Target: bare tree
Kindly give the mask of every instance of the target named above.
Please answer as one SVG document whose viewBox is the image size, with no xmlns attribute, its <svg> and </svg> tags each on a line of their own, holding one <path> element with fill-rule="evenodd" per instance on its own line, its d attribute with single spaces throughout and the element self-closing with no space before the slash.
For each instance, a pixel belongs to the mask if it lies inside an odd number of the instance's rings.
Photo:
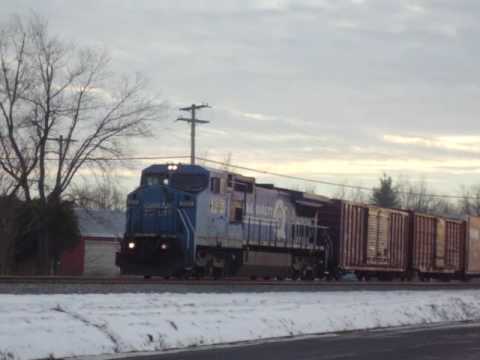
<svg viewBox="0 0 480 360">
<path fill-rule="evenodd" d="M 0 170 L 0 275 L 7 275 L 11 273 L 14 265 L 14 250 L 16 236 L 18 235 L 18 229 L 16 219 L 16 210 L 19 206 L 20 202 L 15 196 L 18 189 L 14 180 L 6 173 L 2 170 Z"/>
<path fill-rule="evenodd" d="M 415 211 L 434 215 L 454 217 L 459 217 L 459 210 L 456 205 L 447 199 L 432 195 L 435 193 L 429 185 L 425 178 L 422 178 L 418 181 L 414 182 L 410 180 L 405 176 L 401 176 L 397 181 L 401 206 L 402 208 Z"/>
<path fill-rule="evenodd" d="M 7 174 L 5 172 L 1 172 L 0 175 L 0 197 L 10 196 L 11 195 L 15 193 L 15 183 L 13 179 Z"/>
<path fill-rule="evenodd" d="M 463 198 L 459 200 L 458 206 L 460 210 L 463 214 L 476 216 L 480 216 L 480 185 L 475 185 L 468 188 L 464 186 L 462 188 L 462 194 Z"/>
<path fill-rule="evenodd" d="M 79 170 L 83 168 L 107 168 L 109 159 L 123 157 L 125 150 L 125 140 L 132 137 L 147 135 L 147 122 L 156 116 L 158 108 L 153 99 L 146 94 L 144 81 L 138 76 L 132 81 L 126 78 L 117 78 L 109 71 L 110 61 L 105 52 L 91 49 L 81 49 L 50 34 L 46 22 L 34 15 L 26 21 L 14 16 L 7 24 L 0 26 L 0 167 L 14 183 L 14 189 L 20 189 L 19 195 L 28 203 L 35 199 L 40 204 L 38 221 L 45 223 L 42 207 L 51 209 L 53 204 L 61 201 L 62 194 L 68 189 Z M 43 252 L 42 258 L 46 261 L 49 246 L 48 229 L 44 228 L 40 236 L 43 240 L 39 244 L 39 252 Z"/>
<path fill-rule="evenodd" d="M 13 218 L 14 210 L 12 212 L 13 198 L 7 197 L 0 197 L 0 275 L 4 275 L 10 273 L 13 264 L 14 242 L 16 235 L 16 226 L 14 216 Z"/>
<path fill-rule="evenodd" d="M 449 217 L 460 218 L 464 216 L 464 215 L 455 204 L 447 199 L 440 198 L 436 198 L 438 199 L 435 199 L 435 204 L 432 211 L 433 214 L 443 216 Z"/>
<path fill-rule="evenodd" d="M 87 181 L 81 185 L 73 185 L 69 193 L 70 198 L 74 201 L 77 206 L 87 209 L 125 210 L 126 195 L 117 182 L 114 177 L 107 174 L 102 174 L 99 176 L 95 177 L 93 181 Z"/>
<path fill-rule="evenodd" d="M 68 188 L 79 169 L 86 166 L 106 167 L 106 158 L 118 157 L 124 155 L 122 139 L 146 134 L 146 123 L 155 116 L 156 105 L 144 92 L 145 83 L 138 77 L 132 82 L 126 79 L 116 79 L 109 71 L 110 60 L 105 53 L 89 49 L 78 49 L 49 34 L 46 23 L 34 15 L 26 25 L 20 18 L 15 18 L 1 30 L 0 42 L 0 144 L 3 156 L 0 160 L 0 166 L 21 186 L 26 200 L 31 199 L 34 192 L 44 203 L 49 198 L 58 198 Z"/>
<path fill-rule="evenodd" d="M 436 199 L 430 195 L 429 188 L 425 178 L 421 178 L 418 182 L 414 182 L 410 181 L 407 177 L 400 177 L 397 181 L 401 206 L 402 208 L 427 213 L 429 213 L 435 210 L 436 203 Z"/>
<path fill-rule="evenodd" d="M 345 185 L 338 187 L 336 191 L 333 195 L 333 198 L 351 201 L 357 203 L 364 203 L 368 202 L 368 196 L 365 190 L 362 189 L 361 185 L 357 187 L 351 187 L 348 185 L 348 181 L 344 181 Z"/>
</svg>

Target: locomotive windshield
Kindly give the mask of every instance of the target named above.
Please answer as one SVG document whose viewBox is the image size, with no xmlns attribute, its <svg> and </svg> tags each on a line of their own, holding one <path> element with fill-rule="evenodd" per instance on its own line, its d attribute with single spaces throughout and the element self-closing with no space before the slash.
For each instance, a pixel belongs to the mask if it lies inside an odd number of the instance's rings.
<svg viewBox="0 0 480 360">
<path fill-rule="evenodd" d="M 153 174 L 144 176 L 143 184 L 148 186 L 165 184 L 167 179 L 170 186 L 178 190 L 188 192 L 199 192 L 203 190 L 207 187 L 208 183 L 208 177 L 203 174 L 194 174 L 176 173 L 171 174 Z"/>
<path fill-rule="evenodd" d="M 160 175 L 157 174 L 153 175 L 149 175 L 145 176 L 143 183 L 144 185 L 148 185 L 148 186 L 164 184 L 166 178 L 167 179 L 168 179 L 168 175 L 166 174 Z"/>
</svg>

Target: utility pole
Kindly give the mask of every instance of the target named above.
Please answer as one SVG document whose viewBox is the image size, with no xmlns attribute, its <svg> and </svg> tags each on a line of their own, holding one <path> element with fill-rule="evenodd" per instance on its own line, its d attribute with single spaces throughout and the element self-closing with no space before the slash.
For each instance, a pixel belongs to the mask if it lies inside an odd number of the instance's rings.
<svg viewBox="0 0 480 360">
<path fill-rule="evenodd" d="M 59 157 L 61 158 L 63 155 L 63 144 L 66 143 L 75 142 L 78 140 L 72 139 L 64 139 L 63 135 L 58 136 L 60 137 L 52 138 L 47 138 L 47 140 L 52 141 L 57 141 L 59 145 Z"/>
<path fill-rule="evenodd" d="M 58 137 L 54 138 L 48 138 L 46 139 L 50 141 L 54 141 L 58 142 L 59 148 L 58 159 L 59 157 L 59 165 L 57 175 L 57 177 L 59 177 L 62 169 L 65 158 L 64 153 L 64 144 L 68 146 L 71 142 L 75 142 L 78 140 L 72 139 L 65 139 L 62 134 Z"/>
<path fill-rule="evenodd" d="M 184 121 L 190 123 L 191 127 L 191 164 L 194 165 L 195 163 L 195 149 L 196 127 L 197 124 L 204 124 L 209 123 L 209 121 L 196 119 L 196 111 L 205 108 L 210 108 L 209 104 L 204 104 L 200 105 L 192 104 L 191 106 L 187 107 L 180 108 L 179 110 L 183 111 L 187 111 L 191 113 L 191 118 L 178 117 L 176 121 Z"/>
<path fill-rule="evenodd" d="M 42 263 L 45 262 L 44 266 L 45 266 L 46 271 L 49 275 L 53 272 L 54 275 L 56 275 L 58 270 L 59 260 L 58 256 L 54 250 L 53 257 L 53 263 L 50 262 L 51 257 L 50 254 L 50 241 L 48 235 L 48 229 L 45 235 L 40 237 L 38 253 L 39 253 L 42 260 Z M 65 139 L 61 134 L 60 136 L 51 138 L 47 137 L 46 141 L 54 141 L 58 142 L 59 148 L 59 165 L 57 171 L 56 180 L 56 184 L 58 184 L 61 173 L 64 160 L 65 160 L 63 152 L 64 152 L 64 143 L 68 145 L 71 142 L 75 142 L 76 140 L 69 138 Z"/>
<path fill-rule="evenodd" d="M 65 153 L 64 155 L 64 143 L 68 147 L 70 143 L 74 142 L 78 141 L 77 140 L 69 138 L 65 139 L 62 134 L 58 137 L 54 138 L 48 138 L 46 139 L 50 141 L 54 141 L 58 142 L 59 147 L 59 151 L 58 155 L 59 163 L 57 171 L 57 181 L 59 181 L 61 174 L 66 155 Z"/>
</svg>

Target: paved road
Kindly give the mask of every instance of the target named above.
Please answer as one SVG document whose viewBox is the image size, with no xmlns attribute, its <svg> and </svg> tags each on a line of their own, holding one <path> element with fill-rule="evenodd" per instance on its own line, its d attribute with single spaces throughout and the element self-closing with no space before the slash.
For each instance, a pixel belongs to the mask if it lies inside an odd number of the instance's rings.
<svg viewBox="0 0 480 360">
<path fill-rule="evenodd" d="M 421 330 L 409 330 L 350 334 L 333 337 L 320 337 L 297 340 L 224 348 L 219 348 L 189 352 L 173 353 L 165 355 L 147 356 L 131 358 L 137 360 L 245 360 L 320 360 L 324 359 L 355 360 L 480 360 L 480 324 L 464 326 L 443 328 L 433 328 Z"/>
</svg>

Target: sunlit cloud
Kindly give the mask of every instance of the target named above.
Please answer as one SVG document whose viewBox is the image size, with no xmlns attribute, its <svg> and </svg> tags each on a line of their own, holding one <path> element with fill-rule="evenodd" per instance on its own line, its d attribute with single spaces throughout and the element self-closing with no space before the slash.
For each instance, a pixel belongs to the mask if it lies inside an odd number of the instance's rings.
<svg viewBox="0 0 480 360">
<path fill-rule="evenodd" d="M 407 136 L 387 134 L 383 136 L 383 140 L 390 143 L 405 145 L 413 145 L 426 147 L 469 152 L 476 153 L 480 153 L 480 136 L 445 136 L 427 137 Z"/>
<path fill-rule="evenodd" d="M 383 171 L 393 173 L 401 173 L 410 172 L 427 174 L 439 173 L 462 174 L 466 172 L 480 173 L 480 160 L 460 160 L 453 158 L 433 160 L 409 159 L 390 159 L 380 160 L 370 159 L 322 159 L 303 161 L 291 161 L 279 164 L 277 163 L 259 162 L 254 164 L 258 169 L 269 169 L 275 172 L 291 175 L 307 174 L 328 175 L 347 175 L 351 174 L 374 175 L 378 175 Z"/>
<path fill-rule="evenodd" d="M 336 20 L 331 22 L 332 26 L 336 28 L 343 29 L 356 29 L 359 27 L 358 23 L 355 22 L 351 20 L 345 19 L 341 20 Z"/>
<path fill-rule="evenodd" d="M 409 3 L 404 5 L 407 10 L 413 13 L 418 14 L 425 14 L 426 12 L 426 8 L 423 6 L 417 3 Z"/>
<path fill-rule="evenodd" d="M 101 97 L 104 100 L 108 102 L 112 102 L 116 100 L 112 93 L 107 89 L 99 87 L 95 87 L 91 86 L 87 87 L 75 85 L 69 85 L 64 88 L 64 91 L 72 93 L 78 93 L 83 92 Z M 61 87 L 56 85 L 56 89 L 61 89 Z"/>
<path fill-rule="evenodd" d="M 449 191 L 461 183 L 479 181 L 480 130 L 477 118 L 480 111 L 477 70 L 480 3 L 472 0 L 437 1 L 411 0 L 251 0 L 234 2 L 185 0 L 125 2 L 115 7 L 104 1 L 96 2 L 96 12 L 85 2 L 73 2 L 63 6 L 56 1 L 4 0 L 0 20 L 12 13 L 28 14 L 33 10 L 48 18 L 53 32 L 82 45 L 107 46 L 111 51 L 114 72 L 129 74 L 138 71 L 146 75 L 152 88 L 171 103 L 165 122 L 153 123 L 153 137 L 134 141 L 127 153 L 132 156 L 153 155 L 189 155 L 190 129 L 186 123 L 174 123 L 183 105 L 208 101 L 213 109 L 199 111 L 198 118 L 212 121 L 197 128 L 197 155 L 222 161 L 231 153 L 232 163 L 294 175 L 346 179 L 354 185 L 368 179 L 377 180 L 382 171 L 412 176 L 423 174 L 431 181 L 450 180 Z M 143 160 L 121 175 L 136 180 L 142 168 L 160 160 Z M 87 23 L 73 20 L 86 17 Z"/>
<path fill-rule="evenodd" d="M 244 117 L 249 118 L 254 120 L 265 121 L 270 121 L 275 119 L 275 117 L 274 116 L 258 113 L 254 113 L 242 112 L 244 113 L 239 113 Z"/>
</svg>

